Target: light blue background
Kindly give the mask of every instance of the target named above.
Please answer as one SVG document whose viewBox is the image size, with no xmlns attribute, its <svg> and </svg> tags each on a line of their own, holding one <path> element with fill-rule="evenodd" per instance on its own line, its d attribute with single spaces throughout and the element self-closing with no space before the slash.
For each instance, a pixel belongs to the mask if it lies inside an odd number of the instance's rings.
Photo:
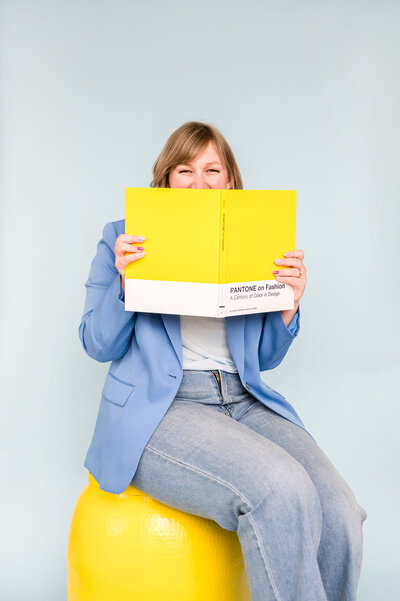
<svg viewBox="0 0 400 601">
<path fill-rule="evenodd" d="M 236 156 L 246 188 L 294 189 L 298 191 L 297 247 L 304 250 L 309 279 L 302 302 L 302 330 L 280 367 L 262 377 L 286 396 L 350 486 L 369 515 L 364 525 L 364 561 L 359 590 L 359 601 L 396 601 L 399 588 L 399 466 L 399 273 L 398 269 L 399 177 L 399 4 L 394 1 L 222 1 L 31 1 L 7 0 L 2 7 L 1 127 L 2 131 L 0 260 L 1 304 L 1 516 L 3 532 L 0 554 L 0 594 L 6 601 L 61 601 L 66 599 L 66 553 L 69 525 L 76 499 L 88 480 L 83 462 L 92 434 L 107 366 L 86 357 L 77 337 L 88 272 L 105 221 L 123 218 L 125 186 L 149 186 L 151 168 L 169 134 L 187 120 L 202 120 L 216 125 L 226 137 Z M 241 242 L 246 253 L 246 231 Z"/>
</svg>

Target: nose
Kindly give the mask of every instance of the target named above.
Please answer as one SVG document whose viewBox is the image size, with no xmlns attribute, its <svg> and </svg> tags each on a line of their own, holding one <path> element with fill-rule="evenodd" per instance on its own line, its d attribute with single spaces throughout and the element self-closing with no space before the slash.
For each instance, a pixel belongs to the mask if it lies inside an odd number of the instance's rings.
<svg viewBox="0 0 400 601">
<path fill-rule="evenodd" d="M 201 173 L 195 175 L 192 182 L 191 188 L 200 189 L 209 188 L 210 186 L 206 183 L 204 175 Z"/>
</svg>

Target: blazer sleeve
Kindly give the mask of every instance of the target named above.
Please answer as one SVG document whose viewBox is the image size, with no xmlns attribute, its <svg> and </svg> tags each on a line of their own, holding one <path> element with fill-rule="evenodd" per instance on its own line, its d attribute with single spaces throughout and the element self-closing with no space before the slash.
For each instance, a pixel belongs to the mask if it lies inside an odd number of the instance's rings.
<svg viewBox="0 0 400 601">
<path fill-rule="evenodd" d="M 280 364 L 287 352 L 292 342 L 297 335 L 300 329 L 300 304 L 298 310 L 287 327 L 282 318 L 281 311 L 276 311 L 265 313 L 259 344 L 258 351 L 260 371 L 272 369 Z"/>
<path fill-rule="evenodd" d="M 79 328 L 79 336 L 86 354 L 100 362 L 105 362 L 120 358 L 127 351 L 134 326 L 136 312 L 125 311 L 124 294 L 120 282 L 120 275 L 115 266 L 115 260 L 114 247 L 117 235 L 113 222 L 109 222 L 104 227 L 102 237 L 97 246 L 97 252 L 92 262 L 88 278 L 85 284 L 86 290 L 86 296 L 83 314 Z"/>
</svg>

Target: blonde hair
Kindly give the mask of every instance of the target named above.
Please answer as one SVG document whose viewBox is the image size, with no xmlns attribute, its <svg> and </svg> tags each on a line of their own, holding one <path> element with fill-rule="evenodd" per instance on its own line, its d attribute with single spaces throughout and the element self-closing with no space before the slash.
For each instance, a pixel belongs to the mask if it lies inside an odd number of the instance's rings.
<svg viewBox="0 0 400 601">
<path fill-rule="evenodd" d="M 243 189 L 242 179 L 232 150 L 223 136 L 216 127 L 205 123 L 194 121 L 190 121 L 185 123 L 173 132 L 168 139 L 165 145 L 153 166 L 153 179 L 149 187 L 165 188 L 169 187 L 169 174 L 172 169 L 178 165 L 195 159 L 199 152 L 206 147 L 210 140 L 214 143 L 218 154 L 227 171 L 228 178 L 232 183 L 232 189 Z"/>
</svg>

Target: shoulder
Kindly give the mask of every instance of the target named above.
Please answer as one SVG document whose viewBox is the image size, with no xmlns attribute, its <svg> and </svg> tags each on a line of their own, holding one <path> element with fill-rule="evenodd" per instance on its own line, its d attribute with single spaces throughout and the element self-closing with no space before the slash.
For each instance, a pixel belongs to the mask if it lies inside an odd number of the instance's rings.
<svg viewBox="0 0 400 601">
<path fill-rule="evenodd" d="M 119 220 L 110 222 L 114 227 L 117 234 L 117 236 L 121 234 L 125 233 L 125 219 L 121 219 Z"/>
<path fill-rule="evenodd" d="M 125 233 L 125 219 L 119 219 L 121 220 L 107 222 L 103 229 L 103 239 L 110 244 L 113 240 L 115 242 L 116 238 L 121 234 Z"/>
<path fill-rule="evenodd" d="M 108 227 L 112 230 L 113 228 L 117 236 L 118 236 L 123 233 L 125 233 L 125 219 L 120 219 L 120 220 L 108 222 L 104 228 Z"/>
</svg>

